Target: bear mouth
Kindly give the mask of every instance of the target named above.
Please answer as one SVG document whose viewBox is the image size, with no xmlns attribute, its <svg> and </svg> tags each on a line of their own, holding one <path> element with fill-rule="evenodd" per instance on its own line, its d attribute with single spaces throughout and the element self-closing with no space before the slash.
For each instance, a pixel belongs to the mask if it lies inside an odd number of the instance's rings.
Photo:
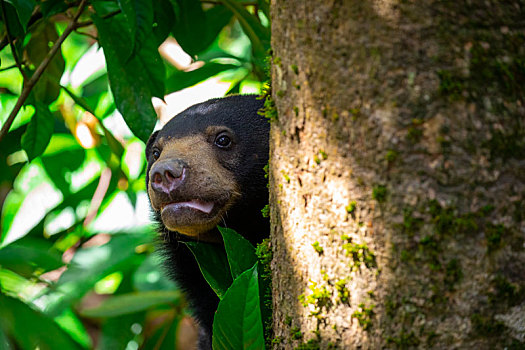
<svg viewBox="0 0 525 350">
<path fill-rule="evenodd" d="M 177 232 L 182 235 L 192 239 L 211 242 L 219 242 L 218 238 L 213 236 L 213 230 L 220 221 L 226 211 L 230 206 L 232 197 L 228 195 L 227 198 L 203 199 L 180 199 L 167 201 L 159 205 L 160 218 L 163 224 L 168 230 Z"/>
<path fill-rule="evenodd" d="M 209 202 L 196 199 L 187 201 L 175 202 L 168 203 L 162 206 L 161 213 L 167 210 L 175 213 L 179 211 L 187 209 L 199 211 L 206 214 L 210 214 L 212 211 L 215 205 L 213 202 Z"/>
</svg>

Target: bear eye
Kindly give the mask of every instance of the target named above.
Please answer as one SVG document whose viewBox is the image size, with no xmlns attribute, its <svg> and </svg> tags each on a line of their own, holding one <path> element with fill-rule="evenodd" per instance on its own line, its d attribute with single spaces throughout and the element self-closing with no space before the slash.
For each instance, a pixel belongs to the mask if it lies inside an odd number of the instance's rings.
<svg viewBox="0 0 525 350">
<path fill-rule="evenodd" d="M 152 152 L 153 159 L 156 160 L 160 157 L 160 151 L 158 149 L 154 149 Z"/>
<path fill-rule="evenodd" d="M 221 148 L 228 148 L 231 144 L 231 138 L 224 134 L 220 134 L 216 137 L 215 141 L 215 145 L 216 145 Z"/>
</svg>

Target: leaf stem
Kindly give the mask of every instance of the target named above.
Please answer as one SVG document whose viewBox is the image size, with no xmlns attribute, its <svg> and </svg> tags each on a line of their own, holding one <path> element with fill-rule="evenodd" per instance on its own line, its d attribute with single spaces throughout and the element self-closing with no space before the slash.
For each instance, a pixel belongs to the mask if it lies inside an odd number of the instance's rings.
<svg viewBox="0 0 525 350">
<path fill-rule="evenodd" d="M 41 11 L 40 5 L 37 4 L 35 7 L 33 12 L 30 17 L 26 26 L 28 32 L 30 31 L 31 27 L 41 19 L 43 18 L 43 15 Z M 4 47 L 8 44 L 7 36 L 5 34 L 0 41 L 0 51 L 2 51 Z M 80 1 L 74 1 L 76 2 L 67 3 L 67 9 L 74 7 L 79 5 Z M 13 43 L 17 41 L 16 37 L 13 41 Z"/>
<path fill-rule="evenodd" d="M 6 71 L 14 68 L 17 68 L 17 64 L 16 63 L 9 66 L 1 68 L 0 67 L 0 72 Z"/>
<path fill-rule="evenodd" d="M 75 30 L 75 34 L 76 32 L 77 34 L 86 36 L 92 39 L 97 42 L 98 42 L 98 38 L 95 36 L 86 32 L 82 32 L 78 30 Z"/>
<path fill-rule="evenodd" d="M 2 127 L 0 131 L 0 142 L 7 133 L 14 120 L 34 86 L 36 84 L 51 61 L 60 48 L 62 44 L 67 37 L 76 27 L 78 19 L 84 10 L 87 4 L 87 0 L 82 0 L 79 5 L 77 12 L 62 34 L 57 40 L 44 59 L 29 80 L 25 83 L 22 91 L 13 109 Z"/>
</svg>

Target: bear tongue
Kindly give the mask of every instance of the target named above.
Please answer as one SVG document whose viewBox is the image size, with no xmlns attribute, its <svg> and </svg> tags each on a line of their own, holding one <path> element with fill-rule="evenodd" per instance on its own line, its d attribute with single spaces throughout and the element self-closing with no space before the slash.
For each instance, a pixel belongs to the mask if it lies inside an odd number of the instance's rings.
<svg viewBox="0 0 525 350">
<path fill-rule="evenodd" d="M 208 214 L 212 211 L 214 204 L 213 202 L 206 202 L 198 200 L 191 200 L 189 201 L 172 203 L 168 204 L 168 206 L 181 207 L 189 207 L 203 212 Z"/>
</svg>

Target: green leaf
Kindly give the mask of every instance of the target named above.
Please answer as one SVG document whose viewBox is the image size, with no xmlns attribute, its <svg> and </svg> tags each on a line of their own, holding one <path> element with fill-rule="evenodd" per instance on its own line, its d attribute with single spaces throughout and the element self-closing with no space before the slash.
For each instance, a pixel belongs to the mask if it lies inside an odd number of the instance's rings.
<svg viewBox="0 0 525 350">
<path fill-rule="evenodd" d="M 39 1 L 39 2 L 41 9 L 42 14 L 44 18 L 48 18 L 56 14 L 66 11 L 68 7 L 68 5 L 65 0 L 48 0 L 44 1 Z"/>
<path fill-rule="evenodd" d="M 27 29 L 27 25 L 36 4 L 34 0 L 8 0 L 15 8 L 19 22 L 25 30 Z"/>
<path fill-rule="evenodd" d="M 7 336 L 1 327 L 0 328 L 0 349 L 5 350 L 10 350 L 14 349 L 14 347 L 11 343 L 7 337 Z"/>
<path fill-rule="evenodd" d="M 202 45 L 202 38 L 205 38 L 207 34 L 206 21 L 206 16 L 202 8 L 202 3 L 198 0 L 177 0 L 177 2 L 179 9 L 175 24 L 172 31 L 173 35 L 184 50 L 186 52 L 193 57 L 205 48 Z"/>
<path fill-rule="evenodd" d="M 257 262 L 253 267 L 240 275 L 232 284 L 219 304 L 214 318 L 213 327 L 213 335 L 212 342 L 214 350 L 243 349 L 265 349 L 264 337 L 260 306 L 258 277 L 257 266 Z"/>
<path fill-rule="evenodd" d="M 2 310 L 2 317 L 0 317 L 0 327 L 15 339 L 18 345 L 23 349 L 80 349 L 81 347 L 75 342 L 51 319 L 40 312 L 33 309 L 19 300 L 12 298 L 0 293 L 0 310 Z"/>
<path fill-rule="evenodd" d="M 5 10 L 5 15 L 7 18 L 7 26 L 10 34 L 15 37 L 19 37 L 23 36 L 25 31 L 23 26 L 22 26 L 18 17 L 18 13 L 15 7 L 8 3 L 4 2 L 0 8 L 0 12 L 1 11 Z M 0 18 L 3 24 L 3 16 Z"/>
<path fill-rule="evenodd" d="M 232 278 L 229 269 L 227 257 L 223 247 L 219 245 L 201 242 L 184 242 L 194 255 L 201 271 L 205 279 L 221 300 L 232 282 Z"/>
<path fill-rule="evenodd" d="M 203 50 L 209 47 L 215 40 L 219 34 L 222 29 L 232 20 L 233 14 L 229 9 L 221 5 L 217 5 L 205 11 L 206 23 L 206 36 L 203 40 L 201 45 L 203 48 Z"/>
<path fill-rule="evenodd" d="M 81 315 L 88 317 L 114 317 L 146 310 L 152 307 L 164 304 L 180 304 L 181 295 L 179 291 L 149 291 L 145 292 L 139 292 L 113 296 L 105 301 L 100 305 L 94 308 L 82 310 Z"/>
<path fill-rule="evenodd" d="M 4 201 L 1 214 L 2 214 L 1 221 L 0 230 L 1 228 L 0 237 L 0 244 L 2 244 L 8 235 L 10 229 L 14 221 L 16 216 L 22 205 L 26 196 L 25 194 L 11 189 Z"/>
<path fill-rule="evenodd" d="M 166 314 L 165 321 L 156 329 L 154 333 L 147 337 L 141 347 L 142 350 L 167 350 L 180 349 L 181 347 L 177 345 L 177 331 L 180 323 L 183 318 L 183 314 L 179 313 L 175 313 L 171 312 L 170 314 Z M 161 317 L 157 318 L 160 319 Z"/>
<path fill-rule="evenodd" d="M 134 289 L 139 291 L 168 290 L 175 290 L 176 286 L 174 282 L 164 276 L 161 265 L 161 258 L 160 254 L 150 254 L 133 274 L 133 285 Z"/>
<path fill-rule="evenodd" d="M 113 14 L 119 11 L 121 11 L 121 9 L 117 1 L 113 0 L 105 1 L 107 0 L 93 0 L 92 4 L 97 13 L 97 15 L 101 17 L 110 16 L 113 18 Z"/>
<path fill-rule="evenodd" d="M 60 87 L 73 99 L 75 103 L 81 107 L 86 111 L 90 113 L 94 116 L 95 116 L 95 112 L 94 111 L 84 99 L 80 97 L 75 95 L 71 90 L 66 87 L 61 85 Z"/>
<path fill-rule="evenodd" d="M 121 16 L 116 16 L 105 20 L 93 14 L 93 19 L 98 30 L 99 37 L 106 59 L 109 81 L 116 105 L 133 133 L 145 143 L 149 137 L 157 120 L 151 100 L 153 96 L 164 98 L 164 78 L 165 74 L 164 67 L 154 40 L 146 40 L 140 51 L 130 57 L 125 54 L 129 47 L 129 42 Z"/>
<path fill-rule="evenodd" d="M 92 349 L 93 347 L 91 339 L 87 331 L 82 322 L 76 314 L 70 309 L 66 309 L 62 314 L 54 318 L 54 321 L 78 343 L 85 349 Z"/>
<path fill-rule="evenodd" d="M 151 0 L 118 0 L 121 9 L 126 19 L 127 29 L 130 31 L 133 42 L 132 46 L 133 48 L 133 53 L 139 51 L 144 41 L 149 38 L 152 30 L 153 20 L 153 5 Z"/>
<path fill-rule="evenodd" d="M 167 79 L 166 84 L 166 89 L 167 93 L 175 92 L 194 85 L 211 77 L 219 73 L 227 70 L 240 68 L 238 66 L 230 64 L 223 64 L 212 62 L 208 62 L 203 66 L 197 69 L 188 72 L 180 71 L 176 71 Z"/>
<path fill-rule="evenodd" d="M 113 153 L 120 159 L 124 153 L 124 149 L 123 146 L 114 136 L 103 124 L 97 116 L 94 111 L 89 105 L 86 100 L 79 96 L 75 95 L 72 91 L 65 87 L 61 86 L 66 92 L 75 102 L 77 104 L 81 107 L 86 111 L 90 113 L 99 120 L 99 125 L 103 131 L 109 146 Z"/>
<path fill-rule="evenodd" d="M 59 83 L 65 68 L 65 63 L 60 48 L 51 61 L 34 87 L 32 92 L 36 100 L 47 106 L 57 99 L 60 91 Z M 34 31 L 28 44 L 26 50 L 29 61 L 36 67 L 40 65 L 58 38 L 57 32 L 53 22 L 43 21 Z"/>
<path fill-rule="evenodd" d="M 128 349 L 128 345 L 131 341 L 136 342 L 137 336 L 133 331 L 133 325 L 136 324 L 143 325 L 145 316 L 143 312 L 136 314 L 130 314 L 108 319 L 103 324 L 100 338 L 97 349 Z"/>
<path fill-rule="evenodd" d="M 0 250 L 0 265 L 26 277 L 30 277 L 33 273 L 35 269 L 39 269 L 41 273 L 56 269 L 63 266 L 61 254 L 57 251 L 52 251 L 52 244 L 43 240 L 25 237 L 8 245 Z"/>
<path fill-rule="evenodd" d="M 0 148 L 0 182 L 4 182 L 6 184 L 12 184 L 14 180 L 20 171 L 24 163 L 22 161 L 15 164 L 7 165 L 7 158 L 22 148 L 20 143 L 21 137 L 26 129 L 26 125 L 21 127 L 7 133 L 2 141 L 2 145 Z M 0 108 L 3 107 L 0 100 Z"/>
<path fill-rule="evenodd" d="M 175 12 L 172 4 L 170 0 L 157 0 L 153 2 L 153 9 L 154 13 L 153 26 L 153 33 L 156 40 L 156 44 L 159 45 L 163 43 L 170 33 L 175 22 Z"/>
<path fill-rule="evenodd" d="M 241 80 L 239 80 L 234 84 L 231 87 L 226 93 L 225 95 L 239 94 L 240 92 L 240 87 L 243 80 L 242 78 Z"/>
<path fill-rule="evenodd" d="M 234 0 L 220 0 L 224 5 L 234 13 L 245 33 L 251 41 L 254 60 L 259 72 L 264 72 L 265 64 L 265 60 L 267 53 L 270 48 L 270 31 L 259 22 L 256 17 L 248 12 L 243 6 L 243 5 Z"/>
<path fill-rule="evenodd" d="M 81 96 L 85 99 L 89 106 L 95 105 L 100 98 L 102 93 L 108 92 L 108 79 L 107 72 L 104 72 L 99 76 L 95 78 L 91 79 L 83 85 L 82 92 Z"/>
<path fill-rule="evenodd" d="M 13 296 L 18 295 L 24 295 L 24 292 L 31 288 L 35 285 L 27 279 L 16 273 L 8 269 L 0 268 L 0 292 Z"/>
<path fill-rule="evenodd" d="M 177 2 L 179 9 L 175 24 L 172 31 L 173 35 L 181 46 L 190 56 L 194 57 L 209 47 L 217 37 L 220 32 L 231 20 L 233 13 L 227 8 L 221 5 L 215 6 L 204 12 L 201 1 L 195 0 L 178 0 Z"/>
<path fill-rule="evenodd" d="M 152 238 L 149 234 L 115 234 L 109 242 L 101 246 L 79 249 L 75 254 L 69 268 L 62 274 L 54 289 L 48 292 L 44 297 L 47 303 L 46 313 L 50 315 L 58 315 L 72 303 L 81 297 L 101 279 L 111 273 L 118 271 L 124 271 L 133 266 L 135 259 L 139 258 L 143 261 L 143 256 L 137 256 L 134 249 L 139 245 L 150 242 Z"/>
<path fill-rule="evenodd" d="M 255 249 L 251 243 L 239 234 L 233 230 L 228 228 L 218 227 L 219 230 L 224 240 L 225 248 L 232 277 L 234 280 L 241 274 L 252 267 L 257 260 Z"/>
<path fill-rule="evenodd" d="M 26 152 L 29 160 L 32 160 L 42 154 L 49 143 L 54 129 L 54 116 L 49 110 L 47 106 L 40 102 L 36 102 L 34 105 L 35 109 L 35 113 L 32 118 L 25 132 L 22 136 L 21 143 L 22 147 Z"/>
<path fill-rule="evenodd" d="M 258 5 L 260 10 L 263 12 L 266 17 L 266 18 L 270 19 L 270 1 L 268 0 L 257 0 Z"/>
<path fill-rule="evenodd" d="M 71 192 L 70 190 L 71 184 L 69 178 L 70 174 L 78 169 L 83 163 L 86 157 L 86 152 L 83 148 L 79 146 L 75 139 L 71 136 L 64 137 L 65 135 L 57 134 L 53 135 L 46 151 L 41 157 L 42 164 L 47 174 L 57 188 L 61 191 L 63 195 L 67 195 Z M 75 143 L 69 145 L 67 144 L 72 141 Z M 51 148 L 55 150 L 54 152 L 50 152 Z"/>
</svg>

